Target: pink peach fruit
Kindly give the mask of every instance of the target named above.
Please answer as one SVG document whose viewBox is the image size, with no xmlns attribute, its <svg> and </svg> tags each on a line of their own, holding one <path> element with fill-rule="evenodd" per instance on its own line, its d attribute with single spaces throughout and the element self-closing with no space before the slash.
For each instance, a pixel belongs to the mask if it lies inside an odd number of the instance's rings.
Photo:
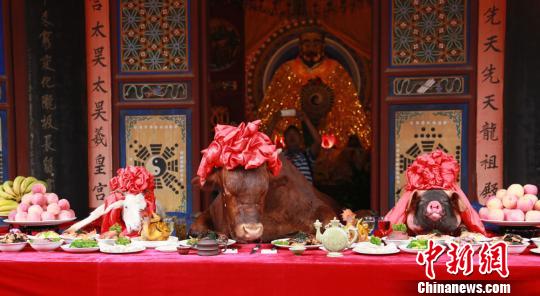
<svg viewBox="0 0 540 296">
<path fill-rule="evenodd" d="M 508 194 L 504 196 L 502 200 L 503 205 L 505 208 L 512 209 L 516 208 L 518 199 L 517 196 L 510 194 Z"/>
<path fill-rule="evenodd" d="M 540 200 L 536 202 L 534 206 L 534 210 L 540 210 Z"/>
<path fill-rule="evenodd" d="M 532 210 L 532 209 L 534 205 L 531 200 L 527 199 L 528 198 L 520 197 L 517 203 L 517 209 L 518 209 L 525 213 L 528 211 Z"/>
<path fill-rule="evenodd" d="M 41 216 L 42 220 L 55 220 L 55 214 L 48 212 L 43 212 Z"/>
<path fill-rule="evenodd" d="M 8 220 L 13 221 L 14 221 L 17 213 L 17 210 L 13 210 L 9 213 L 8 218 Z"/>
<path fill-rule="evenodd" d="M 510 193 L 513 194 L 519 197 L 522 197 L 524 194 L 524 187 L 519 184 L 513 184 L 509 186 L 507 190 L 509 194 Z"/>
<path fill-rule="evenodd" d="M 526 195 L 527 194 L 538 195 L 538 187 L 534 185 L 530 184 L 526 184 L 524 187 L 524 191 Z"/>
<path fill-rule="evenodd" d="M 24 195 L 23 195 L 21 199 L 21 203 L 25 203 L 29 205 L 31 204 L 31 200 L 33 195 L 32 193 L 28 193 Z"/>
<path fill-rule="evenodd" d="M 41 215 L 41 214 L 43 211 L 42 207 L 38 205 L 33 205 L 28 208 L 28 214 L 34 214 Z"/>
<path fill-rule="evenodd" d="M 41 217 L 41 213 L 37 213 L 31 212 L 33 213 L 29 213 L 27 219 L 28 221 L 37 222 L 42 220 Z"/>
<path fill-rule="evenodd" d="M 72 217 L 71 213 L 67 210 L 62 210 L 58 216 L 59 219 L 62 220 L 71 219 Z"/>
<path fill-rule="evenodd" d="M 32 186 L 32 192 L 35 193 L 46 193 L 46 187 L 42 184 L 41 183 L 37 183 Z"/>
<path fill-rule="evenodd" d="M 45 196 L 47 200 L 47 204 L 58 203 L 59 199 L 57 195 L 58 194 L 52 193 L 46 193 Z"/>
<path fill-rule="evenodd" d="M 524 221 L 525 219 L 525 215 L 521 210 L 515 209 L 510 211 L 509 210 L 507 217 L 506 215 L 506 220 L 509 221 Z"/>
<path fill-rule="evenodd" d="M 538 197 L 536 195 L 530 194 L 526 194 L 525 193 L 524 198 L 526 198 L 532 201 L 533 205 L 534 204 L 538 201 Z"/>
<path fill-rule="evenodd" d="M 28 204 L 24 203 L 20 203 L 17 208 L 17 212 L 28 212 L 29 206 Z"/>
<path fill-rule="evenodd" d="M 503 207 L 502 201 L 497 198 L 492 198 L 487 201 L 486 205 L 488 209 L 502 209 Z"/>
<path fill-rule="evenodd" d="M 56 203 L 52 203 L 47 206 L 47 212 L 49 212 L 53 214 L 53 215 L 57 215 L 59 214 L 61 210 L 59 205 Z"/>
<path fill-rule="evenodd" d="M 59 207 L 60 205 L 61 210 L 68 210 L 70 209 L 70 205 L 68 200 L 64 199 L 60 199 L 58 202 Z"/>
<path fill-rule="evenodd" d="M 487 207 L 482 207 L 481 209 L 480 207 L 479 214 L 480 218 L 483 219 L 487 220 L 488 215 L 488 211 L 489 211 Z"/>
<path fill-rule="evenodd" d="M 507 194 L 507 190 L 505 189 L 499 189 L 498 191 L 497 189 L 496 196 L 496 197 L 502 200 L 505 195 Z"/>
<path fill-rule="evenodd" d="M 494 220 L 503 221 L 504 219 L 504 213 L 502 209 L 489 209 L 488 214 L 488 220 Z"/>
<path fill-rule="evenodd" d="M 21 221 L 19 222 L 26 221 L 28 220 L 28 214 L 25 212 L 18 212 L 15 216 L 15 221 Z"/>
<path fill-rule="evenodd" d="M 533 210 L 528 212 L 527 212 L 525 216 L 525 220 L 528 221 L 539 221 L 540 223 L 540 211 Z"/>
</svg>

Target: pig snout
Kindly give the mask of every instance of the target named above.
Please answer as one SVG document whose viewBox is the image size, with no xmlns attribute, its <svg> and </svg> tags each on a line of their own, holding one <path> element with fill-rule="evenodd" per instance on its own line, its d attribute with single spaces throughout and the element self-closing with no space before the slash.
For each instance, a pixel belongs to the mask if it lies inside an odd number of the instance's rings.
<svg viewBox="0 0 540 296">
<path fill-rule="evenodd" d="M 426 215 L 429 219 L 433 221 L 438 221 L 445 215 L 443 207 L 440 202 L 436 201 L 430 201 L 427 206 L 426 209 Z"/>
</svg>

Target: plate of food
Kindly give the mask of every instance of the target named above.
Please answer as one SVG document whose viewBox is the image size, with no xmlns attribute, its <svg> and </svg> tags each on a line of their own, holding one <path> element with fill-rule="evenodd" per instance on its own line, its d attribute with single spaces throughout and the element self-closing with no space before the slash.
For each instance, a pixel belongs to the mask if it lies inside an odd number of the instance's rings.
<svg viewBox="0 0 540 296">
<path fill-rule="evenodd" d="M 487 242 L 491 241 L 491 238 L 489 238 L 480 233 L 471 232 L 467 231 L 462 231 L 459 237 L 462 238 L 469 238 L 479 243 L 483 242 Z"/>
<path fill-rule="evenodd" d="M 194 248 L 197 244 L 199 240 L 206 237 L 217 240 L 219 244 L 223 245 L 225 242 L 227 246 L 230 246 L 236 243 L 236 241 L 228 238 L 225 234 L 213 232 L 214 231 L 210 231 L 208 232 L 199 234 L 197 237 L 191 237 L 191 235 L 189 239 L 178 241 L 178 245 L 186 247 L 186 246 Z"/>
<path fill-rule="evenodd" d="M 0 237 L 0 251 L 5 252 L 17 252 L 23 250 L 27 244 L 28 237 L 18 229 L 11 229 L 10 232 Z"/>
<path fill-rule="evenodd" d="M 22 226 L 51 226 L 63 224 L 69 222 L 76 220 L 76 217 L 73 217 L 73 218 L 57 220 L 52 220 L 32 221 L 17 221 L 6 219 L 3 220 L 3 222 L 10 224 Z"/>
<path fill-rule="evenodd" d="M 132 243 L 131 238 L 120 236 L 113 244 L 103 243 L 99 243 L 99 250 L 104 253 L 114 254 L 118 254 L 135 253 L 140 252 L 146 249 L 144 246 L 136 243 Z"/>
<path fill-rule="evenodd" d="M 303 246 L 307 249 L 316 249 L 322 246 L 320 242 L 316 240 L 315 235 L 303 233 L 304 232 L 298 232 L 294 237 L 288 238 L 278 239 L 271 241 L 271 244 L 277 247 L 282 248 L 290 248 L 294 246 Z"/>
<path fill-rule="evenodd" d="M 422 235 L 418 235 L 414 238 L 417 240 L 421 240 L 422 241 L 427 240 L 425 241 L 431 240 L 435 242 L 435 243 L 444 244 L 445 241 L 451 240 L 455 237 L 448 235 L 444 235 L 438 232 L 433 232 L 428 234 Z"/>
<path fill-rule="evenodd" d="M 385 255 L 396 254 L 400 252 L 400 251 L 395 244 L 385 244 L 380 238 L 376 237 L 371 237 L 369 242 L 361 242 L 356 244 L 352 251 L 359 254 L 368 255 Z"/>
<path fill-rule="evenodd" d="M 466 244 L 467 244 L 471 245 L 474 252 L 478 251 L 482 245 L 483 242 L 481 242 L 477 241 L 474 237 L 468 236 L 463 236 L 465 237 L 460 237 L 454 238 L 445 242 L 447 245 L 451 242 L 457 244 L 458 246 L 462 246 Z"/>
<path fill-rule="evenodd" d="M 59 234 L 53 231 L 45 231 L 37 234 L 33 236 L 29 236 L 29 242 L 31 247 L 35 250 L 41 252 L 46 252 L 53 251 L 59 247 L 64 243 Z"/>
<path fill-rule="evenodd" d="M 489 223 L 494 224 L 500 226 L 540 226 L 540 222 L 538 221 L 510 221 L 498 220 L 494 220 L 480 219 L 485 223 Z"/>
<path fill-rule="evenodd" d="M 62 245 L 61 247 L 64 251 L 72 253 L 82 253 L 95 252 L 99 250 L 99 246 L 97 241 L 94 239 L 76 239 L 71 242 L 72 243 Z"/>
<path fill-rule="evenodd" d="M 178 238 L 174 236 L 169 236 L 167 240 L 159 241 L 153 241 L 145 240 L 141 237 L 138 237 L 132 238 L 133 243 L 139 244 L 147 248 L 155 248 L 163 246 L 172 245 L 176 246 L 177 244 L 178 246 Z"/>
<path fill-rule="evenodd" d="M 501 241 L 507 244 L 507 250 L 509 254 L 519 254 L 525 251 L 529 245 L 530 244 L 529 239 L 521 237 L 520 235 L 514 234 L 505 234 L 504 236 L 500 237 L 495 237 L 490 243 L 494 244 Z"/>
<path fill-rule="evenodd" d="M 94 239 L 95 240 L 98 236 L 95 230 L 88 232 L 81 230 L 74 232 L 65 232 L 60 235 L 60 239 L 61 238 L 67 243 L 71 243 L 72 241 L 77 239 L 88 240 Z"/>
<path fill-rule="evenodd" d="M 403 251 L 407 253 L 410 253 L 415 254 L 428 248 L 428 241 L 430 240 L 424 239 L 413 239 L 406 245 L 400 245 L 398 248 Z"/>
</svg>

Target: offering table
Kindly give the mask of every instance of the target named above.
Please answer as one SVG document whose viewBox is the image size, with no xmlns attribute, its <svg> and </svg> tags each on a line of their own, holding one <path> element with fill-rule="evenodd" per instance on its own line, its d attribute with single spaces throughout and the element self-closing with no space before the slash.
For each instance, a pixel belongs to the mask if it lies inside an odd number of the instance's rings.
<svg viewBox="0 0 540 296">
<path fill-rule="evenodd" d="M 359 255 L 347 250 L 341 258 L 328 258 L 325 252 L 318 250 L 308 250 L 301 256 L 296 256 L 286 249 L 279 249 L 277 254 L 266 255 L 261 253 L 249 254 L 254 245 L 237 245 L 238 254 L 225 254 L 209 257 L 198 256 L 195 250 L 191 250 L 189 256 L 176 253 L 163 253 L 150 249 L 134 254 L 108 254 L 98 253 L 74 254 L 61 251 L 38 253 L 29 248 L 17 253 L 0 253 L 0 265 L 3 275 L 0 279 L 0 295 L 129 295 L 202 295 L 213 294 L 236 295 L 339 295 L 345 293 L 357 294 L 369 291 L 376 292 L 380 295 L 416 294 L 418 281 L 428 281 L 423 267 L 416 263 L 416 255 L 403 253 L 385 256 Z M 470 276 L 450 275 L 446 270 L 447 255 L 443 255 L 435 264 L 436 282 L 463 280 L 476 283 L 506 282 L 512 284 L 512 291 L 536 292 L 535 279 L 540 273 L 540 257 L 527 250 L 522 255 L 508 255 L 510 276 L 503 281 L 495 271 L 489 275 L 481 275 L 478 271 L 478 262 L 475 254 L 474 272 Z M 262 249 L 269 249 L 271 245 L 263 245 Z"/>
</svg>

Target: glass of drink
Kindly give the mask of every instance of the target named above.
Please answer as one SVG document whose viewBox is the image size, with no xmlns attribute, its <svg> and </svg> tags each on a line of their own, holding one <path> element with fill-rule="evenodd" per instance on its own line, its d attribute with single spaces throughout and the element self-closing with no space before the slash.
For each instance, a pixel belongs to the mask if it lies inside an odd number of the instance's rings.
<svg viewBox="0 0 540 296">
<path fill-rule="evenodd" d="M 375 226 L 375 217 L 369 216 L 363 218 L 363 222 L 367 227 L 369 231 L 370 235 L 371 234 Z"/>
<path fill-rule="evenodd" d="M 390 221 L 384 220 L 384 217 L 378 217 L 378 228 L 383 235 L 386 236 L 390 231 L 391 225 Z"/>
</svg>

